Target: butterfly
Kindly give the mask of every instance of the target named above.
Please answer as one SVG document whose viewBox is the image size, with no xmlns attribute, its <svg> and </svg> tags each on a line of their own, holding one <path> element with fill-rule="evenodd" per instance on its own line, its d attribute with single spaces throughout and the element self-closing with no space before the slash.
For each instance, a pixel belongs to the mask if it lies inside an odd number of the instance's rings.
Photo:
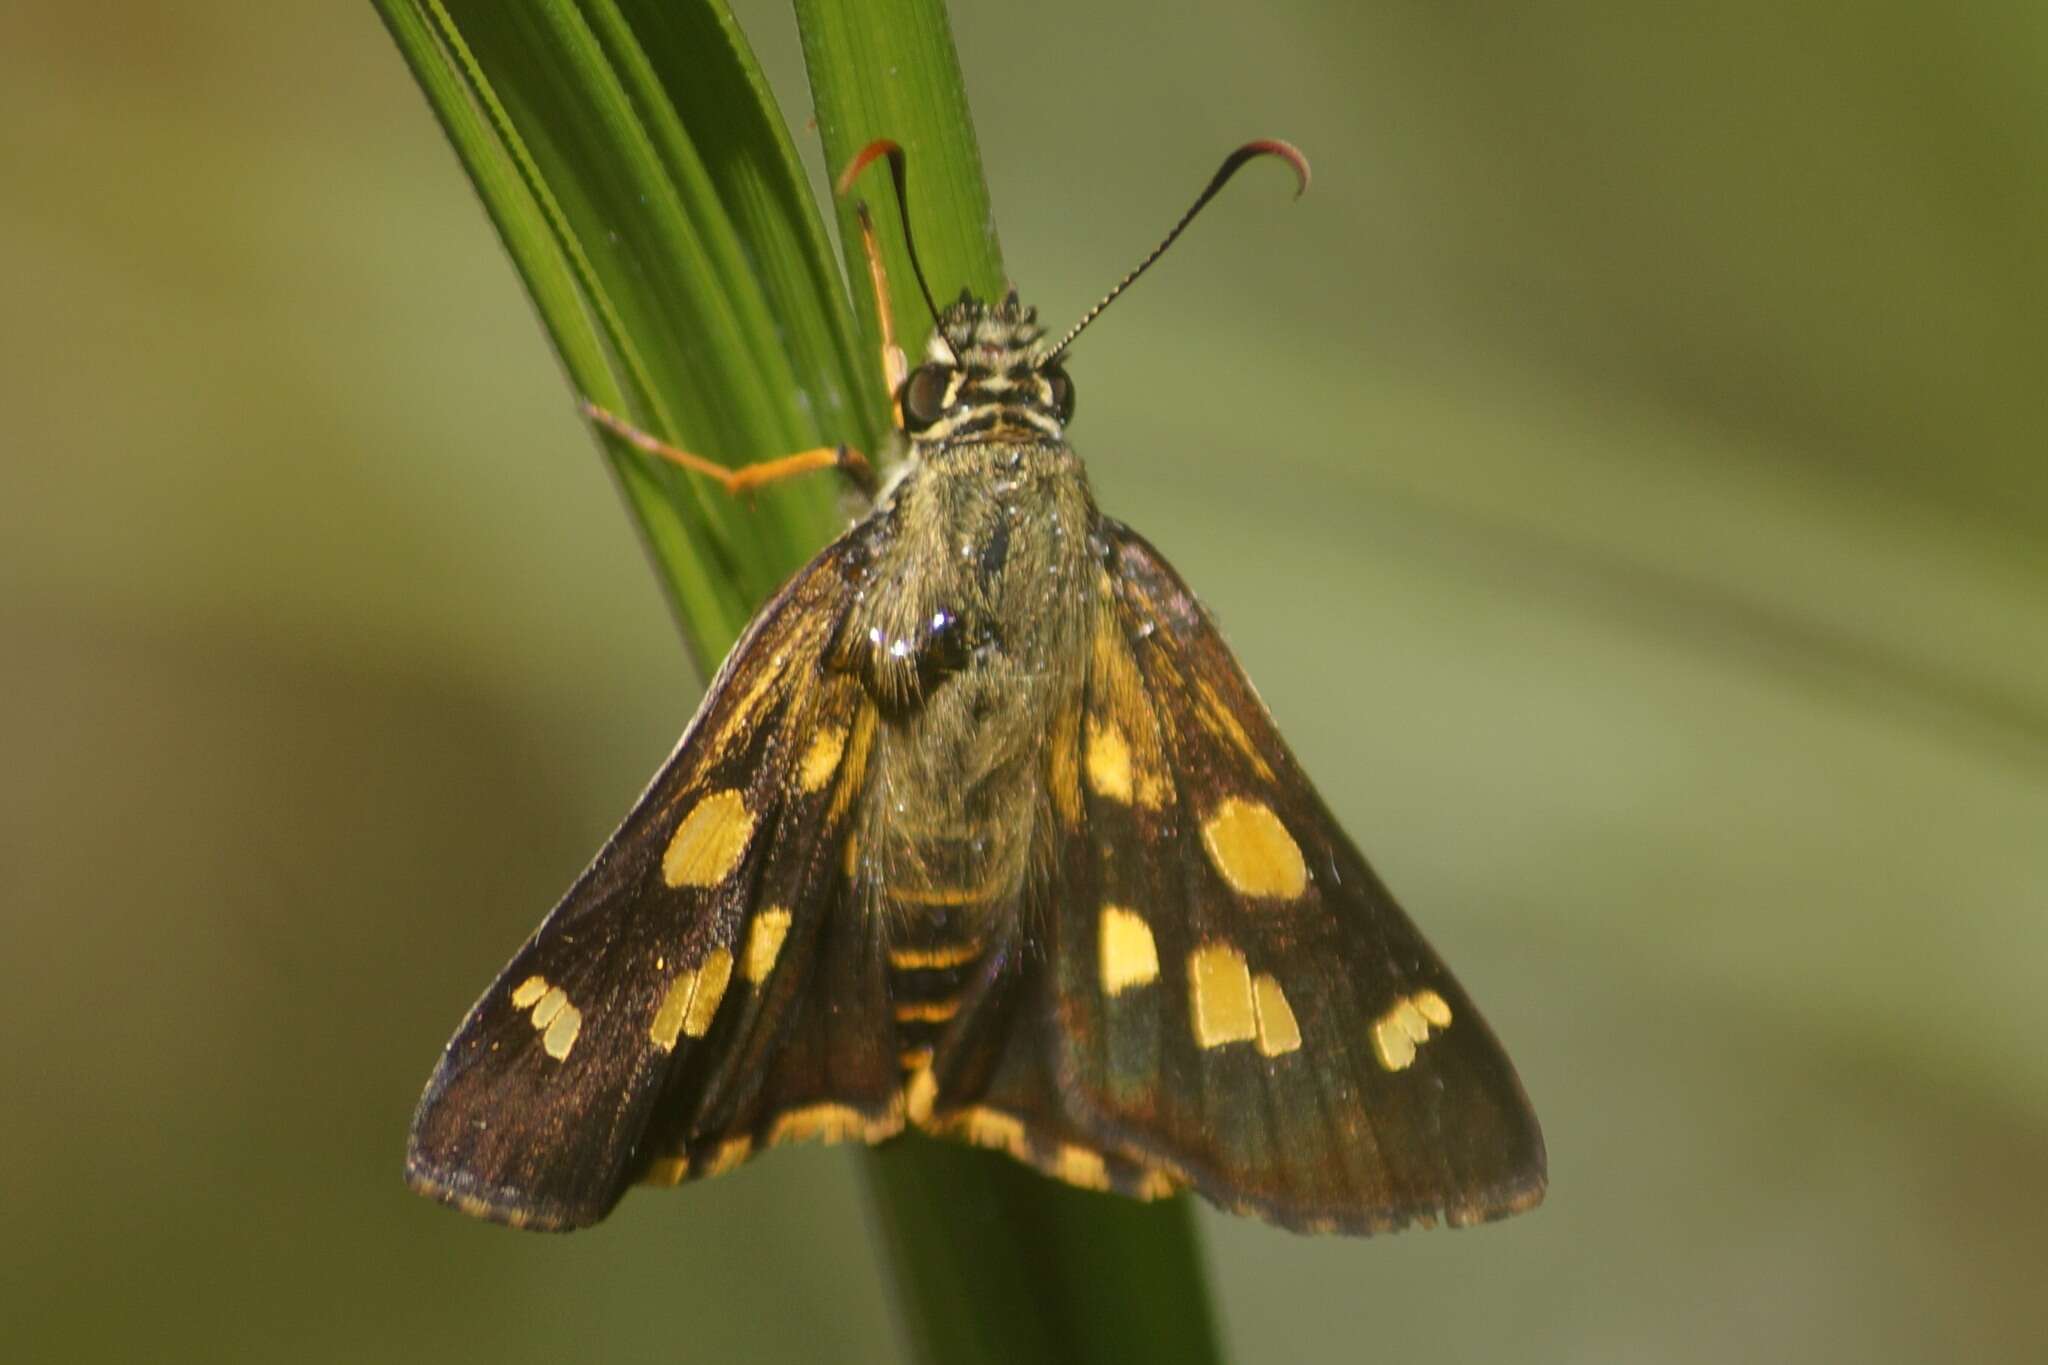
<svg viewBox="0 0 2048 1365">
<path fill-rule="evenodd" d="M 1266 154 L 1308 168 L 1286 143 L 1254 142 L 1234 152 L 1159 247 L 1056 343 L 1015 296 L 935 305 L 912 246 L 910 260 L 935 325 L 924 360 L 894 387 L 908 456 L 867 513 L 780 589 L 729 654 L 679 744 L 616 833 L 468 1015 L 438 1062 L 411 1130 L 405 1173 L 414 1189 L 479 1217 L 541 1230 L 583 1227 L 604 1217 L 632 1184 L 700 1180 L 795 1140 L 882 1142 L 910 1128 L 1001 1151 L 1069 1184 L 1150 1200 L 1184 1190 L 1295 1230 L 1370 1233 L 1433 1220 L 1465 1225 L 1533 1207 L 1545 1190 L 1544 1142 L 1514 1069 L 1476 1008 L 1336 823 L 1191 589 L 1145 538 L 1099 511 L 1066 433 L 1076 402 L 1064 359 L 1074 338 L 1162 253 L 1243 163 Z M 902 153 L 878 143 L 851 170 L 887 153 L 902 201 Z"/>
</svg>

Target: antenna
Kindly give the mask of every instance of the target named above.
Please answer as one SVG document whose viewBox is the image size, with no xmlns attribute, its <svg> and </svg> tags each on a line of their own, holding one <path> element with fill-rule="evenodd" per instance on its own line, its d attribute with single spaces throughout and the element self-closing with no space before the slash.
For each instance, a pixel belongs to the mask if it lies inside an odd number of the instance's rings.
<svg viewBox="0 0 2048 1365">
<path fill-rule="evenodd" d="M 1269 155 L 1285 160 L 1295 170 L 1298 180 L 1296 198 L 1306 191 L 1310 182 L 1310 168 L 1306 157 L 1290 143 L 1275 139 L 1262 139 L 1245 143 L 1227 156 L 1200 194 L 1159 244 L 1076 323 L 1047 355 L 1047 361 L 1058 358 L 1080 334 L 1163 254 L 1243 165 L 1257 157 Z"/>
<path fill-rule="evenodd" d="M 847 165 L 836 181 L 836 193 L 846 195 L 862 172 L 879 157 L 886 156 L 889 162 L 907 253 L 914 277 L 934 323 L 934 334 L 940 337 L 950 351 L 953 344 L 946 338 L 940 315 L 917 255 L 909 219 L 906 185 L 906 156 L 900 145 L 892 140 L 884 138 L 870 142 Z"/>
</svg>

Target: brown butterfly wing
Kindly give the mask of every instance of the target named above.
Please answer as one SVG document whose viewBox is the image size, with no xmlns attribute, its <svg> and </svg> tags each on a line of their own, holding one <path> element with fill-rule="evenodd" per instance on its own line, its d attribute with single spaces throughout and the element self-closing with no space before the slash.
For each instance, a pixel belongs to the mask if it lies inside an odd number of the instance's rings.
<svg viewBox="0 0 2048 1365">
<path fill-rule="evenodd" d="M 413 1188 L 479 1216 L 524 1227 L 570 1228 L 602 1219 L 633 1180 L 721 1168 L 770 1136 L 784 1112 L 832 1100 L 865 1122 L 884 1121 L 897 1103 L 896 1077 L 883 1049 L 845 1057 L 819 1038 L 812 997 L 824 936 L 846 937 L 845 910 L 838 851 L 865 784 L 865 742 L 875 718 L 856 680 L 832 672 L 827 658 L 862 571 L 861 543 L 851 536 L 824 550 L 759 616 L 719 674 L 678 747 L 616 834 L 469 1014 L 433 1073 L 412 1126 L 405 1170 Z M 844 1029 L 883 1039 L 888 1023 L 877 974 L 864 981 L 856 959 L 825 983 Z"/>
<path fill-rule="evenodd" d="M 1173 569 L 1129 528 L 1106 522 L 1109 606 L 1095 641 L 1077 750 L 1068 763 L 1082 819 L 1064 822 L 1056 928 L 1058 1085 L 1073 1119 L 1099 1145 L 1167 1173 L 1224 1206 L 1302 1230 L 1377 1231 L 1438 1219 L 1459 1225 L 1517 1212 L 1541 1200 L 1546 1170 L 1541 1133 L 1512 1066 L 1475 1007 L 1324 807 L 1205 612 Z M 1056 810 L 1062 764 L 1053 760 Z"/>
</svg>

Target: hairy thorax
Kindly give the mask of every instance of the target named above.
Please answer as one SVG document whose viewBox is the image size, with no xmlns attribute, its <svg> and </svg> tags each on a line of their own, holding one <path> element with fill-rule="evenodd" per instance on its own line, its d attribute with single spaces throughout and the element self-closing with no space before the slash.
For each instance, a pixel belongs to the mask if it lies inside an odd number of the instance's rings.
<svg viewBox="0 0 2048 1365">
<path fill-rule="evenodd" d="M 1013 912 L 1050 817 L 1042 809 L 1047 738 L 1061 713 L 1073 715 L 1096 609 L 1096 557 L 1091 550 L 1096 513 L 1078 460 L 1062 445 L 978 442 L 926 452 L 889 500 L 894 532 L 849 623 L 884 707 L 874 756 L 876 788 L 861 838 L 868 891 L 886 915 L 891 944 L 957 944 L 963 951 L 979 940 L 986 915 Z"/>
</svg>

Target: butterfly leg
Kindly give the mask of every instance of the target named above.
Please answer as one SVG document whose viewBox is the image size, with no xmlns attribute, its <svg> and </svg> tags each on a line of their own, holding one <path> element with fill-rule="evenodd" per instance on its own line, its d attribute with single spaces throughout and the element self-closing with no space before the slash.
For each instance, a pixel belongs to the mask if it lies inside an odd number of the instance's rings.
<svg viewBox="0 0 2048 1365">
<path fill-rule="evenodd" d="M 860 452 L 844 445 L 815 448 L 733 469 L 669 444 L 606 409 L 585 401 L 578 405 L 583 414 L 640 451 L 716 481 L 729 493 L 739 495 L 784 479 L 822 469 L 843 469 L 870 496 L 876 487 L 873 468 Z"/>
<path fill-rule="evenodd" d="M 885 267 L 869 209 L 864 199 L 856 205 L 863 249 L 875 298 L 881 341 L 881 358 L 886 392 L 891 395 L 893 420 L 900 429 L 903 421 L 899 396 L 908 375 L 907 361 L 895 337 L 892 308 Z"/>
</svg>

